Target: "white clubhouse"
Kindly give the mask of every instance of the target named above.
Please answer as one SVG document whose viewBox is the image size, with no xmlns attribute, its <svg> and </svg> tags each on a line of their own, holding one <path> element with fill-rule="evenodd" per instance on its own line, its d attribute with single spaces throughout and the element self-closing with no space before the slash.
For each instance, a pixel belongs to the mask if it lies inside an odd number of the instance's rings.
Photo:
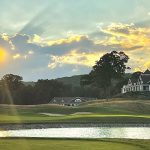
<svg viewBox="0 0 150 150">
<path fill-rule="evenodd" d="M 150 91 L 150 71 L 148 70 L 145 71 L 145 72 L 140 75 L 139 76 L 137 79 L 129 79 L 128 84 L 123 86 L 122 90 L 121 91 L 123 94 L 129 92 L 139 92 Z"/>
</svg>

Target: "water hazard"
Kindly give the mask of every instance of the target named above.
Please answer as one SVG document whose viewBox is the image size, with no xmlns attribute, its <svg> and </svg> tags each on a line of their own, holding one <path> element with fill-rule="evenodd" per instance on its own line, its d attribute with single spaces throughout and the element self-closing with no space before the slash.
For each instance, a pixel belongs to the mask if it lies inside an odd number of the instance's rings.
<svg viewBox="0 0 150 150">
<path fill-rule="evenodd" d="M 120 138 L 139 139 L 150 139 L 150 127 L 111 127 L 91 127 L 87 128 L 56 128 L 38 129 L 28 129 L 16 130 L 0 131 L 0 137 L 31 137 L 50 138 Z"/>
</svg>

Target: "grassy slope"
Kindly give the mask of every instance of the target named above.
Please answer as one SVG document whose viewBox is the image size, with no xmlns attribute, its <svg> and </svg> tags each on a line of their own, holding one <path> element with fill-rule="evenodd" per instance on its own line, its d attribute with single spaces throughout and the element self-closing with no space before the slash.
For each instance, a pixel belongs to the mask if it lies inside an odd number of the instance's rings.
<svg viewBox="0 0 150 150">
<path fill-rule="evenodd" d="M 121 150 L 119 149 L 126 150 L 148 150 L 150 146 L 150 140 L 116 140 L 118 139 L 110 140 L 78 140 L 56 139 L 1 139 L 0 142 L 0 149 L 7 150 L 12 150 L 12 148 L 16 150 L 39 150 L 46 150 L 50 149 L 55 150 L 96 150 Z"/>
<path fill-rule="evenodd" d="M 91 103 L 87 103 L 81 106 L 77 107 L 67 107 L 47 105 L 24 106 L 16 106 L 0 105 L 0 123 L 28 123 L 33 122 L 31 123 L 38 122 L 59 122 L 57 121 L 68 122 L 76 121 L 85 122 L 90 122 L 113 123 L 150 123 L 150 101 L 138 100 L 121 100 L 115 99 L 117 100 L 112 100 L 108 102 L 96 101 Z M 41 113 L 42 113 L 64 114 L 64 116 L 48 116 L 40 114 Z M 81 114 L 76 112 L 89 112 L 92 114 Z"/>
</svg>

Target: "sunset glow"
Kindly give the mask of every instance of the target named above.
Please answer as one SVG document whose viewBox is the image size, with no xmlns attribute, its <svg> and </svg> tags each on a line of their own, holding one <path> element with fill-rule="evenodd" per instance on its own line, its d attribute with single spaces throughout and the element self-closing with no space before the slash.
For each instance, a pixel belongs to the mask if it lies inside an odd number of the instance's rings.
<svg viewBox="0 0 150 150">
<path fill-rule="evenodd" d="M 7 54 L 5 50 L 4 49 L 0 49 L 0 63 L 2 63 L 6 62 L 7 56 Z"/>
<path fill-rule="evenodd" d="M 5 69 L 1 69 L 0 78 L 4 74 L 10 73 L 14 74 L 18 74 L 24 77 L 25 80 L 30 81 L 35 81 L 41 78 L 52 79 L 67 76 L 71 76 L 79 74 L 88 74 L 95 63 L 103 54 L 113 51 L 124 51 L 129 57 L 128 66 L 132 69 L 128 72 L 133 72 L 137 70 L 143 71 L 148 68 L 150 69 L 150 1 L 148 0 L 91 0 L 84 0 L 78 1 L 70 0 L 66 2 L 66 0 L 44 0 L 44 2 L 41 0 L 13 0 L 13 4 L 11 0 L 6 0 L 4 1 L 0 1 L 1 10 L 0 17 L 1 21 L 0 36 L 0 64 Z"/>
</svg>

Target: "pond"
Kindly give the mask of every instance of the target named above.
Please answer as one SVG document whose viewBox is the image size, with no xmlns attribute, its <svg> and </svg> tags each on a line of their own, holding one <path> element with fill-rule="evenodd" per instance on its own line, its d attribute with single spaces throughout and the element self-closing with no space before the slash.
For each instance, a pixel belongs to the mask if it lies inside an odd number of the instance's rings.
<svg viewBox="0 0 150 150">
<path fill-rule="evenodd" d="M 86 128 L 80 127 L 82 128 L 56 128 L 38 129 L 30 129 L 14 130 L 0 131 L 0 137 L 32 137 L 49 138 L 120 138 L 139 139 L 150 139 L 150 127 L 90 127 Z"/>
</svg>

